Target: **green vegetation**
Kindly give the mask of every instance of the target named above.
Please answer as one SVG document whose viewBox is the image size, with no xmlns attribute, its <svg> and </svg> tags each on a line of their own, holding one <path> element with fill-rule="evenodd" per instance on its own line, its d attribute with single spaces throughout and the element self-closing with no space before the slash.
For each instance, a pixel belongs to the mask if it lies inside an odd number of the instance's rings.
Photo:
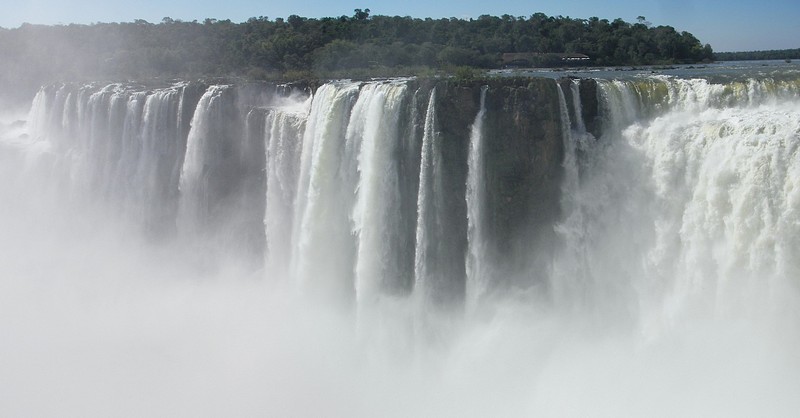
<svg viewBox="0 0 800 418">
<path fill-rule="evenodd" d="M 775 50 L 757 51 L 735 52 L 728 52 L 714 53 L 715 60 L 726 61 L 762 60 L 800 59 L 800 48 L 796 49 Z"/>
<path fill-rule="evenodd" d="M 670 26 L 653 27 L 641 17 L 633 24 L 620 20 L 551 17 L 538 13 L 525 17 L 483 15 L 476 19 L 424 19 L 394 16 L 372 16 L 369 9 L 356 9 L 354 15 L 314 19 L 293 15 L 286 18 L 253 17 L 242 23 L 212 19 L 188 22 L 166 18 L 157 24 L 139 20 L 129 23 L 45 26 L 25 24 L 15 29 L 0 29 L 0 87 L 12 86 L 28 91 L 43 83 L 60 80 L 137 79 L 235 75 L 258 79 L 284 80 L 288 79 L 428 74 L 457 68 L 461 77 L 472 77 L 464 68 L 499 68 L 502 64 L 502 53 L 520 52 L 540 54 L 542 65 L 561 65 L 555 54 L 576 53 L 588 55 L 590 65 L 630 65 L 693 62 L 712 59 L 712 50 L 687 32 L 678 32 Z"/>
</svg>

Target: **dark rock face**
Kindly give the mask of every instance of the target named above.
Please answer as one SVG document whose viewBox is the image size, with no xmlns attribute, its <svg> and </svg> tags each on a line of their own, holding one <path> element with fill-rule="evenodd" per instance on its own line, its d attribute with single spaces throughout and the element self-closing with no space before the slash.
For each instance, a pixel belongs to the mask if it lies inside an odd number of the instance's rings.
<svg viewBox="0 0 800 418">
<path fill-rule="evenodd" d="M 580 79 L 580 88 L 579 88 L 582 110 L 582 114 L 587 132 L 591 133 L 595 138 L 599 138 L 601 133 L 600 115 L 597 88 L 597 81 L 593 79 Z"/>
<path fill-rule="evenodd" d="M 466 183 L 467 179 L 469 143 L 471 126 L 479 110 L 480 100 L 480 86 L 465 86 L 447 82 L 436 85 L 436 125 L 437 135 L 434 144 L 435 158 L 439 158 L 434 180 L 434 200 L 438 217 L 435 222 L 436 233 L 440 238 L 435 245 L 436 262 L 434 267 L 438 270 L 439 282 L 432 295 L 436 302 L 446 303 L 463 300 L 465 292 L 465 256 L 467 249 L 467 228 Z"/>
<path fill-rule="evenodd" d="M 467 246 L 466 185 L 471 127 L 480 109 L 480 94 L 482 85 L 488 84 L 484 125 L 484 179 L 486 192 L 484 198 L 484 229 L 488 243 L 486 259 L 491 261 L 492 281 L 503 287 L 525 287 L 536 284 L 545 276 L 554 238 L 553 226 L 559 216 L 560 186 L 563 155 L 563 135 L 557 84 L 549 79 L 506 79 L 463 85 L 453 82 L 437 82 L 437 152 L 441 155 L 439 180 L 445 195 L 436 197 L 441 213 L 447 214 L 440 221 L 442 242 L 438 248 L 438 266 L 448 284 L 441 291 L 451 299 L 457 294 L 459 299 L 464 295 L 465 261 Z"/>
<path fill-rule="evenodd" d="M 399 250 L 395 260 L 398 276 L 394 282 L 385 290 L 393 294 L 409 294 L 413 290 L 415 275 L 414 270 L 416 243 L 417 204 L 419 188 L 422 141 L 424 133 L 424 117 L 426 113 L 432 84 L 428 83 L 420 85 L 414 84 L 409 86 L 409 96 L 405 102 L 402 110 L 403 114 L 409 116 L 400 118 L 400 141 L 396 150 L 396 157 L 398 164 L 398 174 L 400 190 L 400 203 L 398 224 L 400 225 Z"/>
<path fill-rule="evenodd" d="M 576 79 L 566 77 L 556 80 L 564 95 L 570 120 L 571 129 L 577 129 L 578 116 L 576 115 L 572 90 L 572 86 L 575 79 L 578 82 L 578 100 L 580 101 L 581 113 L 586 130 L 597 138 L 600 130 L 599 109 L 597 94 L 597 82 L 593 79 Z"/>
<path fill-rule="evenodd" d="M 467 82 L 448 79 L 423 79 L 406 81 L 406 94 L 398 110 L 397 143 L 393 145 L 396 173 L 400 206 L 394 213 L 391 258 L 383 291 L 392 294 L 408 294 L 416 288 L 416 256 L 424 257 L 427 292 L 435 305 L 460 307 L 466 295 L 466 257 L 468 249 L 468 224 L 466 194 L 471 130 L 481 107 L 481 91 L 486 86 L 481 176 L 484 185 L 481 203 L 482 257 L 488 267 L 486 280 L 497 290 L 534 286 L 546 277 L 556 238 L 553 226 L 559 220 L 564 136 L 558 82 L 551 79 L 515 78 L 497 78 Z M 186 222 L 187 230 L 222 239 L 226 248 L 260 261 L 267 245 L 264 229 L 266 182 L 265 122 L 273 97 L 282 97 L 297 89 L 312 92 L 319 83 L 300 83 L 290 86 L 261 83 L 222 85 L 216 97 L 198 109 L 209 84 L 202 82 L 182 85 L 179 90 L 163 92 L 160 97 L 163 112 L 150 115 L 154 129 L 146 133 L 149 153 L 121 158 L 122 148 L 103 150 L 97 161 L 131 161 L 135 170 L 121 167 L 119 173 L 143 171 L 151 174 L 131 184 L 149 194 L 142 199 L 144 228 L 170 236 Z M 594 133 L 598 128 L 597 84 L 591 80 L 581 80 L 579 90 L 587 129 Z M 187 152 L 190 128 L 198 137 L 192 136 L 192 147 L 200 147 L 193 161 L 198 173 L 182 191 L 178 187 Z M 110 129 L 121 142 L 125 136 L 123 108 L 117 105 L 95 119 L 112 121 L 96 129 Z M 420 184 L 426 119 L 431 92 L 435 90 L 433 134 L 424 152 L 429 163 L 425 173 L 426 184 Z M 417 248 L 416 232 L 425 230 L 425 249 Z M 419 215 L 420 190 L 425 191 L 425 215 Z M 192 126 L 193 114 L 201 110 L 203 123 Z M 63 107 L 52 111 L 61 116 Z M 136 168 L 146 162 L 146 171 Z M 564 97 L 573 100 L 571 92 Z"/>
<path fill-rule="evenodd" d="M 502 85 L 490 85 L 486 100 L 487 110 L 485 124 L 486 230 L 492 254 L 487 254 L 496 260 L 492 269 L 498 274 L 494 281 L 508 281 L 510 285 L 528 285 L 536 281 L 538 277 L 519 277 L 520 272 L 538 270 L 519 263 L 537 264 L 540 259 L 549 259 L 548 243 L 552 243 L 554 223 L 559 215 L 559 194 L 563 155 L 563 136 L 557 87 L 553 81 L 544 79 L 530 79 Z"/>
</svg>

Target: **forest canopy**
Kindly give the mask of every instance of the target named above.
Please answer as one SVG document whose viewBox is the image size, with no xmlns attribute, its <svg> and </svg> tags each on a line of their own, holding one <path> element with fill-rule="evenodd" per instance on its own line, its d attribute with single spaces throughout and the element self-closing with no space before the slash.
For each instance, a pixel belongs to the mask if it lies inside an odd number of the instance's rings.
<svg viewBox="0 0 800 418">
<path fill-rule="evenodd" d="M 242 23 L 213 19 L 187 22 L 167 17 L 157 23 L 138 20 L 128 23 L 75 24 L 50 26 L 24 24 L 18 28 L 0 30 L 0 86 L 35 87 L 42 83 L 60 80 L 133 79 L 215 76 L 241 76 L 264 79 L 328 78 L 348 74 L 391 75 L 416 74 L 461 66 L 486 69 L 501 67 L 503 53 L 560 54 L 582 54 L 590 66 L 689 63 L 713 59 L 713 51 L 688 32 L 680 32 L 669 26 L 653 26 L 642 17 L 631 23 L 618 19 L 612 21 L 597 18 L 581 19 L 537 13 L 527 16 L 481 16 L 476 19 L 440 19 L 371 15 L 369 9 L 355 9 L 352 16 L 309 18 L 293 15 L 286 18 L 253 17 Z"/>
</svg>

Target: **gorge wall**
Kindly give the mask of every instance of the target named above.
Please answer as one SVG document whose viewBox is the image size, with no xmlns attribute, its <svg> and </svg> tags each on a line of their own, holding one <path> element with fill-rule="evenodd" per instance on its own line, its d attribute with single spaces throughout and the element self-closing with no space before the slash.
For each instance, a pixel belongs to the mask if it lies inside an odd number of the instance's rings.
<svg viewBox="0 0 800 418">
<path fill-rule="evenodd" d="M 223 247 L 260 265 L 263 259 L 275 275 L 295 277 L 291 280 L 312 281 L 323 271 L 337 275 L 334 293 L 346 298 L 356 298 L 361 280 L 376 280 L 374 291 L 405 295 L 425 281 L 435 299 L 462 302 L 466 291 L 465 255 L 469 244 L 466 188 L 471 131 L 477 115 L 484 105 L 482 167 L 480 201 L 485 255 L 495 268 L 494 282 L 523 287 L 540 278 L 509 279 L 537 264 L 524 255 L 533 250 L 546 254 L 559 213 L 559 195 L 564 147 L 558 85 L 546 79 L 491 79 L 482 102 L 482 85 L 430 80 L 397 80 L 370 82 L 334 82 L 314 88 L 287 85 L 182 83 L 158 88 L 127 84 L 95 85 L 53 85 L 43 88 L 35 98 L 30 117 L 30 139 L 47 142 L 51 147 L 34 163 L 61 180 L 72 196 L 87 196 L 108 201 L 122 216 L 136 221 L 151 236 L 167 240 L 179 236 Z M 358 261 L 374 250 L 381 260 Z M 360 261 L 365 264 L 362 274 L 382 279 L 358 278 Z"/>
<path fill-rule="evenodd" d="M 614 259 L 586 236 L 606 237 L 618 225 L 642 223 L 638 230 L 653 231 L 651 213 L 644 208 L 656 198 L 643 198 L 621 208 L 631 211 L 627 220 L 608 221 L 609 207 L 631 198 L 630 190 L 654 190 L 647 174 L 641 174 L 641 185 L 627 183 L 651 163 L 632 163 L 624 158 L 643 159 L 640 145 L 623 145 L 631 127 L 646 127 L 673 113 L 764 105 L 776 100 L 790 100 L 797 92 L 797 80 L 746 80 L 715 84 L 708 81 L 651 77 L 628 80 L 497 78 L 466 84 L 450 80 L 400 79 L 374 81 L 334 81 L 317 86 L 186 82 L 156 88 L 133 84 L 48 85 L 39 92 L 32 106 L 25 140 L 39 145 L 28 151 L 26 170 L 45 174 L 65 198 L 108 203 L 116 215 L 135 224 L 154 240 L 180 240 L 204 253 L 238 257 L 273 280 L 291 282 L 306 293 L 360 306 L 387 296 L 415 295 L 431 306 L 460 306 L 490 297 L 535 288 L 557 290 L 587 273 Z M 639 243 L 646 247 L 658 241 L 659 232 L 645 232 Z M 629 167 L 625 174 L 613 174 L 616 167 Z M 629 245 L 621 236 L 616 250 Z"/>
</svg>

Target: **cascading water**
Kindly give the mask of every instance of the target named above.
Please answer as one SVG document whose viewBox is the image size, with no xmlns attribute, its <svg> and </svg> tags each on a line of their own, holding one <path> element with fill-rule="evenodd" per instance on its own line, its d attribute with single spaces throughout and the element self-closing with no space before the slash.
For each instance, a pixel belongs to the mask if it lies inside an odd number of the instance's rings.
<svg viewBox="0 0 800 418">
<path fill-rule="evenodd" d="M 585 243 L 583 234 L 584 222 L 582 211 L 577 209 L 580 199 L 580 170 L 577 153 L 579 141 L 582 135 L 587 135 L 582 121 L 576 123 L 576 128 L 572 129 L 569 124 L 570 118 L 566 99 L 563 91 L 559 89 L 559 105 L 561 114 L 564 148 L 563 175 L 560 206 L 566 216 L 555 228 L 565 243 L 564 247 L 559 253 L 559 258 L 554 265 L 552 284 L 553 296 L 557 304 L 568 304 L 575 300 L 576 291 L 580 295 L 579 289 L 586 286 L 585 279 L 583 252 Z M 571 81 L 570 86 L 575 115 L 580 115 L 580 98 L 577 90 L 579 84 Z"/>
<path fill-rule="evenodd" d="M 358 304 L 375 299 L 385 289 L 398 280 L 399 268 L 393 265 L 398 251 L 396 240 L 400 235 L 397 231 L 397 221 L 399 217 L 400 197 L 397 158 L 400 110 L 406 91 L 405 84 L 381 84 L 368 84 L 362 90 L 353 110 L 347 132 L 348 143 L 359 143 L 358 164 L 359 179 L 356 189 L 356 198 L 352 218 L 358 242 L 355 269 L 355 291 Z"/>
<path fill-rule="evenodd" d="M 650 185 L 656 207 L 652 215 L 656 228 L 653 246 L 647 253 L 646 274 L 653 280 L 667 282 L 669 297 L 665 307 L 672 316 L 688 308 L 730 313 L 769 306 L 797 282 L 797 257 L 796 226 L 799 220 L 796 186 L 800 159 L 798 151 L 800 112 L 796 103 L 751 104 L 764 99 L 750 96 L 748 106 L 719 109 L 707 108 L 699 111 L 691 106 L 667 113 L 645 126 L 633 126 L 623 131 L 623 137 L 645 157 L 644 174 L 651 179 Z"/>
<path fill-rule="evenodd" d="M 471 128 L 470 138 L 468 168 L 468 176 L 466 188 L 466 193 L 468 216 L 468 252 L 466 261 L 467 283 L 467 296 L 469 304 L 474 306 L 485 292 L 487 283 L 489 279 L 489 273 L 482 257 L 485 251 L 483 247 L 484 243 L 483 221 L 484 211 L 482 200 L 486 198 L 485 193 L 485 177 L 483 171 L 483 120 L 486 112 L 485 103 L 488 85 L 481 88 L 480 110 Z"/>
<path fill-rule="evenodd" d="M 199 225 L 210 221 L 214 210 L 212 206 L 218 204 L 220 197 L 213 194 L 218 191 L 211 183 L 214 179 L 214 169 L 225 163 L 228 157 L 225 150 L 225 125 L 222 120 L 223 116 L 223 100 L 222 95 L 229 86 L 211 86 L 200 99 L 193 117 L 187 141 L 186 152 L 179 179 L 179 187 L 181 198 L 181 218 L 188 223 L 187 229 L 197 229 Z"/>
<path fill-rule="evenodd" d="M 299 140 L 304 132 L 310 99 L 294 105 L 271 110 L 266 116 L 265 132 L 266 152 L 266 203 L 264 219 L 266 243 L 267 276 L 279 280 L 288 276 L 291 257 L 294 242 L 292 225 L 295 221 L 294 204 L 296 200 L 300 168 L 300 159 L 303 142 Z"/>
<path fill-rule="evenodd" d="M 357 98 L 360 85 L 356 83 L 342 83 L 322 86 L 316 93 L 303 137 L 303 147 L 301 157 L 301 168 L 295 212 L 295 226 L 294 233 L 296 246 L 293 250 L 293 275 L 305 292 L 325 295 L 347 300 L 353 297 L 353 263 L 355 256 L 355 244 L 351 231 L 350 213 L 355 189 L 355 155 L 354 144 L 346 142 L 346 132 L 352 106 Z"/>
<path fill-rule="evenodd" d="M 0 373 L 17 378 L 20 387 L 59 391 L 45 376 L 89 376 L 80 383 L 111 400 L 90 410 L 55 396 L 53 409 L 83 415 L 106 415 L 121 403 L 140 416 L 156 411 L 123 395 L 131 391 L 166 413 L 312 415 L 789 415 L 797 411 L 800 330 L 800 82 L 792 77 L 717 81 L 648 76 L 596 82 L 596 93 L 586 94 L 590 80 L 522 81 L 489 80 L 486 85 L 462 86 L 445 80 L 334 81 L 314 89 L 184 83 L 150 89 L 130 84 L 45 86 L 34 99 L 25 136 L 0 131 L 3 175 L 26 167 L 0 190 L 14 204 L 0 209 L 4 239 L 0 259 L 0 317 L 21 318 L 19 323 L 0 322 L 9 344 L 0 348 Z M 75 367 L 29 353 L 32 346 L 47 354 L 48 334 L 60 336 L 53 344 Z M 53 193 L 53 197 L 26 213 L 29 195 Z M 78 384 L 69 392 L 76 400 L 88 399 Z M 529 184 L 556 185 L 519 195 Z M 229 394 L 234 402 L 212 399 L 209 392 Z M 0 393 L 23 393 L 0 382 Z M 11 408 L 9 415 L 24 415 L 26 407 Z M 103 376 L 101 364 L 120 367 Z M 82 293 L 97 286 L 96 298 Z M 308 391 L 320 394 L 311 406 Z"/>
<path fill-rule="evenodd" d="M 169 224 L 169 218 L 173 216 L 176 209 L 180 167 L 185 149 L 185 139 L 179 136 L 176 124 L 178 120 L 176 97 L 181 93 L 173 88 L 154 92 L 146 97 L 144 104 L 143 117 L 141 124 L 141 133 L 128 138 L 132 152 L 125 161 L 136 167 L 130 194 L 135 197 L 132 201 L 134 207 L 138 206 L 142 217 L 153 228 L 161 228 Z M 137 111 L 139 106 L 134 104 L 133 111 Z M 139 119 L 134 117 L 131 123 L 136 123 Z M 137 126 L 133 125 L 129 129 L 136 130 Z"/>
<path fill-rule="evenodd" d="M 416 224 L 414 270 L 415 288 L 420 298 L 424 297 L 429 281 L 433 280 L 429 266 L 430 253 L 432 250 L 431 235 L 436 239 L 433 215 L 434 208 L 433 197 L 436 174 L 436 159 L 434 147 L 435 135 L 435 112 L 436 92 L 434 88 L 430 94 L 424 122 L 424 132 L 422 140 L 421 157 L 419 180 L 419 189 L 417 201 L 417 220 Z"/>
</svg>

